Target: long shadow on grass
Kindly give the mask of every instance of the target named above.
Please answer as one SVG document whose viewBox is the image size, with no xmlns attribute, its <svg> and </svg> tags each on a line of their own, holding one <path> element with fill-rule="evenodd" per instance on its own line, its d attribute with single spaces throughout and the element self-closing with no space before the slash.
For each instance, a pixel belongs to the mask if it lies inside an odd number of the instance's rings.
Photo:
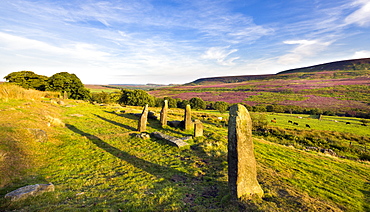
<svg viewBox="0 0 370 212">
<path fill-rule="evenodd" d="M 149 119 L 148 120 L 148 126 L 159 131 L 161 131 L 165 130 L 164 134 L 165 133 L 168 132 L 168 131 L 174 134 L 176 134 L 182 137 L 190 136 L 193 134 L 188 134 L 183 132 L 174 130 L 169 127 L 163 128 L 161 126 L 159 120 Z M 140 117 L 133 114 L 122 114 L 122 115 L 114 113 L 114 112 L 105 111 L 105 112 L 116 115 L 122 117 L 130 119 L 137 121 L 139 121 Z M 117 125 L 120 126 L 127 126 L 104 118 L 97 115 L 94 115 L 104 120 Z M 131 127 L 132 132 L 133 131 L 136 131 L 137 129 Z M 177 128 L 180 129 L 180 127 Z"/>
<path fill-rule="evenodd" d="M 187 189 L 184 199 L 180 200 L 192 207 L 199 205 L 207 207 L 219 207 L 214 203 L 220 201 L 220 198 L 228 193 L 227 187 L 227 183 L 218 181 L 213 179 L 220 177 L 217 173 L 224 168 L 220 165 L 220 161 L 213 163 L 215 158 L 208 157 L 202 148 L 193 148 L 194 153 L 197 153 L 200 157 L 204 156 L 204 159 L 198 159 L 201 166 L 208 167 L 207 177 L 203 178 L 203 176 L 196 176 L 187 175 L 186 173 L 170 167 L 167 167 L 152 163 L 137 157 L 110 145 L 98 137 L 83 131 L 70 124 L 65 124 L 70 130 L 87 138 L 100 148 L 120 159 L 127 162 L 140 169 L 159 178 L 165 179 L 170 184 L 154 184 L 153 192 L 155 192 L 159 189 L 163 189 L 163 185 L 169 186 L 173 189 L 180 189 L 176 192 L 184 192 L 180 188 L 182 187 Z M 181 160 L 185 160 L 190 159 L 190 155 L 182 157 L 181 155 Z M 165 201 L 163 204 L 167 204 Z"/>
<path fill-rule="evenodd" d="M 120 123 L 110 120 L 98 115 L 94 114 L 95 116 L 101 119 L 110 123 L 118 126 L 121 127 L 125 128 L 131 131 L 135 131 L 136 129 L 130 126 Z"/>
<path fill-rule="evenodd" d="M 94 135 L 85 132 L 81 130 L 70 124 L 66 124 L 67 128 L 76 133 L 86 137 L 87 138 L 100 148 L 104 150 L 114 156 L 129 163 L 138 168 L 148 173 L 164 179 L 171 180 L 173 176 L 181 176 L 184 180 L 186 173 L 179 171 L 176 169 L 159 165 L 157 164 L 146 161 L 119 149 L 110 145 L 102 140 L 98 137 Z"/>
</svg>

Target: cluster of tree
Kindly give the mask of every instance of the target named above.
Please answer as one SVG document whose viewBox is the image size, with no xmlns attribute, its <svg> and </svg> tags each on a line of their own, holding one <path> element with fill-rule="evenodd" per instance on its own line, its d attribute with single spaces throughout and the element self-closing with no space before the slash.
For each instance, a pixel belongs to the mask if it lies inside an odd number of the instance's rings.
<svg viewBox="0 0 370 212">
<path fill-rule="evenodd" d="M 50 77 L 45 76 L 36 74 L 31 71 L 20 71 L 11 73 L 4 77 L 7 81 L 7 82 L 16 84 L 26 89 L 33 89 L 43 91 L 54 91 L 68 94 L 68 98 L 74 99 L 87 100 L 91 100 L 91 95 L 89 90 L 85 88 L 83 84 L 79 78 L 75 74 L 71 74 L 67 72 L 61 72 L 54 75 Z"/>
</svg>

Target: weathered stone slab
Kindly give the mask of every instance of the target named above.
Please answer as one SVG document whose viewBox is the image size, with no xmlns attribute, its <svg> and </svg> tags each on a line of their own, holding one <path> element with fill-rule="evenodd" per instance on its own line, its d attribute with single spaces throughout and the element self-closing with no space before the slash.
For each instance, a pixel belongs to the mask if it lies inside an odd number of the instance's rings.
<svg viewBox="0 0 370 212">
<path fill-rule="evenodd" d="M 167 125 L 167 121 L 168 105 L 168 100 L 164 100 L 164 104 L 161 111 L 160 116 L 160 120 L 161 126 L 165 126 Z"/>
<path fill-rule="evenodd" d="M 148 104 L 146 104 L 140 117 L 138 124 L 138 131 L 141 132 L 147 131 L 146 130 L 147 121 L 148 115 Z"/>
<path fill-rule="evenodd" d="M 199 121 L 198 121 L 194 123 L 194 137 L 204 136 L 203 135 L 203 130 L 204 126 L 203 128 L 203 123 Z"/>
<path fill-rule="evenodd" d="M 46 142 L 48 141 L 48 137 L 47 134 L 44 130 L 38 129 L 34 129 L 28 128 L 27 130 L 33 135 L 36 142 Z"/>
<path fill-rule="evenodd" d="M 43 193 L 46 192 L 54 191 L 54 185 L 51 183 L 47 184 L 38 184 L 25 186 L 11 192 L 5 195 L 5 198 L 9 198 L 11 201 L 15 201 L 19 200 L 24 199 L 30 196 L 35 196 Z"/>
<path fill-rule="evenodd" d="M 262 198 L 263 192 L 257 180 L 256 160 L 254 154 L 254 149 L 252 137 L 252 122 L 249 113 L 245 107 L 239 104 L 238 105 L 234 105 L 230 108 L 228 132 L 228 166 L 229 186 L 232 198 L 240 198 L 249 199 L 256 195 Z"/>
<path fill-rule="evenodd" d="M 175 145 L 180 148 L 181 147 L 183 147 L 189 145 L 189 144 L 184 141 L 184 139 L 188 139 L 190 138 L 185 138 L 183 139 L 167 135 L 160 132 L 154 132 L 150 134 L 152 135 L 150 136 L 152 136 L 156 138 L 162 139 L 171 143 Z"/>
<path fill-rule="evenodd" d="M 193 123 L 191 117 L 191 107 L 190 105 L 186 105 L 184 117 L 184 128 L 185 130 L 189 130 L 193 128 Z"/>
</svg>

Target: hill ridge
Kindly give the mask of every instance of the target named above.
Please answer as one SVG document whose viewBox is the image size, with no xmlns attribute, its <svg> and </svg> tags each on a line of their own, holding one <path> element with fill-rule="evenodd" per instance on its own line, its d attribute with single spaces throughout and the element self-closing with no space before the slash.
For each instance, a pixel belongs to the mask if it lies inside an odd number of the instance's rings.
<svg viewBox="0 0 370 212">
<path fill-rule="evenodd" d="M 305 72 L 313 72 L 313 73 L 321 71 L 325 71 L 348 70 L 357 70 L 363 68 L 370 69 L 370 58 L 364 58 L 360 59 L 354 59 L 338 61 L 331 62 L 310 66 L 299 68 L 291 69 L 284 71 L 279 72 L 275 74 L 251 75 L 227 76 L 212 77 L 200 78 L 192 82 L 186 84 L 184 85 L 193 84 L 216 83 L 231 83 L 247 81 L 254 80 L 259 80 L 270 79 L 279 75 L 296 73 Z"/>
</svg>

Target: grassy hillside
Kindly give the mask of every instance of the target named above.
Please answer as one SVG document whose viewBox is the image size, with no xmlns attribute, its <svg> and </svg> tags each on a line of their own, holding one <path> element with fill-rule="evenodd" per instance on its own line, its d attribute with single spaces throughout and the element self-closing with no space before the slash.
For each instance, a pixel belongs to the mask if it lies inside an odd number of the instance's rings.
<svg viewBox="0 0 370 212">
<path fill-rule="evenodd" d="M 1 97 L 0 104 L 1 115 L 0 122 L 1 143 L 0 148 L 0 170 L 0 197 L 10 191 L 25 185 L 51 182 L 55 185 L 56 191 L 18 202 L 10 202 L 1 198 L 0 203 L 0 211 L 181 211 L 238 211 L 242 210 L 263 211 L 370 211 L 370 186 L 368 177 L 370 173 L 370 165 L 364 162 L 348 160 L 315 152 L 308 152 L 274 143 L 261 139 L 254 139 L 256 156 L 258 167 L 258 179 L 265 193 L 264 199 L 238 203 L 230 201 L 228 194 L 227 177 L 227 128 L 222 127 L 210 120 L 204 122 L 206 136 L 189 141 L 191 148 L 179 149 L 161 140 L 152 138 L 144 140 L 135 137 L 138 117 L 130 114 L 140 112 L 142 107 L 99 106 L 77 101 L 66 101 L 64 105 L 58 105 L 46 99 L 5 100 Z M 162 129 L 157 120 L 149 120 L 148 132 L 160 131 L 173 136 L 179 137 L 190 136 L 192 132 L 171 128 Z M 48 135 L 48 142 L 37 142 L 24 128 L 44 129 Z M 181 120 L 183 111 L 179 109 L 170 109 L 169 120 Z M 55 122 L 49 126 L 51 118 L 61 120 L 65 125 Z M 159 112 L 160 108 L 149 108 L 153 111 Z M 205 112 L 195 113 L 194 118 Z M 210 116 L 220 116 L 214 113 Z"/>
</svg>

